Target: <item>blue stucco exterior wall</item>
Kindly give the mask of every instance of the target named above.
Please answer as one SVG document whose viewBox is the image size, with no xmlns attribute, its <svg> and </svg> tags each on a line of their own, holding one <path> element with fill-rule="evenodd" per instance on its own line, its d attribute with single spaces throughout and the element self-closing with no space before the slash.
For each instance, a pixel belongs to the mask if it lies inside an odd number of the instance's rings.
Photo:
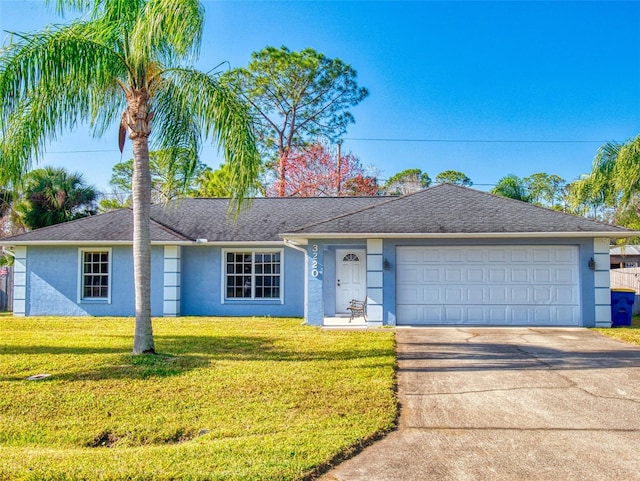
<svg viewBox="0 0 640 481">
<path fill-rule="evenodd" d="M 181 297 L 181 315 L 250 316 L 298 317 L 304 316 L 304 254 L 291 248 L 284 248 L 282 269 L 283 273 L 284 302 L 277 300 L 225 300 L 223 290 L 223 265 L 222 258 L 223 248 L 215 246 L 190 246 L 182 248 Z M 228 250 L 245 251 L 262 248 L 270 250 L 281 248 L 257 245 L 250 247 L 237 247 L 229 246 Z"/>
<path fill-rule="evenodd" d="M 135 316 L 132 250 L 130 246 L 106 246 L 90 247 L 90 249 L 111 248 L 112 256 L 111 269 L 111 302 L 101 301 L 78 302 L 79 275 L 79 247 L 29 246 L 27 253 L 27 273 L 26 280 L 27 298 L 25 314 L 29 316 L 45 315 L 92 316 Z M 163 250 L 155 245 L 152 249 L 152 271 L 151 288 L 152 316 L 162 316 Z"/>
<path fill-rule="evenodd" d="M 323 292 L 324 314 L 327 316 L 331 316 L 335 315 L 336 309 L 336 257 L 336 252 L 335 247 L 326 247 L 323 252 Z"/>
<path fill-rule="evenodd" d="M 224 276 L 223 247 L 205 245 L 183 246 L 181 250 L 181 282 L 180 315 L 305 317 L 307 324 L 322 326 L 325 317 L 335 316 L 335 250 L 342 248 L 366 248 L 366 243 L 352 240 L 310 240 L 305 254 L 292 248 L 267 246 L 239 247 L 229 246 L 229 250 L 282 249 L 283 300 L 225 300 L 223 289 Z M 26 274 L 26 315 L 111 316 L 134 316 L 134 295 L 132 255 L 130 246 L 105 246 L 110 247 L 112 253 L 111 302 L 78 302 L 78 247 L 29 246 L 27 251 Z M 418 246 L 575 245 L 579 251 L 580 296 L 582 318 L 581 325 L 587 327 L 596 326 L 596 301 L 594 272 L 588 269 L 589 260 L 594 256 L 594 241 L 590 238 L 544 239 L 406 239 L 384 239 L 382 256 L 390 265 L 382 272 L 383 280 L 382 301 L 383 325 L 396 325 L 396 289 L 395 285 L 396 249 L 401 246 Z M 163 316 L 163 246 L 152 246 L 152 316 Z M 305 287 L 307 291 L 305 310 Z"/>
</svg>

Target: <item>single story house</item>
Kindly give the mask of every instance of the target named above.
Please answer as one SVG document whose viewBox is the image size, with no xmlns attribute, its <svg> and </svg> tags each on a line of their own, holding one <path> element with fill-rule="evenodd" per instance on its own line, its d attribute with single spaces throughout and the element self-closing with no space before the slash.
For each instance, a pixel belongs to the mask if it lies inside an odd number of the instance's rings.
<svg viewBox="0 0 640 481">
<path fill-rule="evenodd" d="M 620 246 L 611 247 L 610 252 L 610 264 L 612 269 L 623 268 L 635 268 L 640 267 L 640 245 L 624 245 Z"/>
<path fill-rule="evenodd" d="M 165 205 L 154 205 L 151 212 L 152 274 L 150 281 L 153 316 L 300 316 L 310 325 L 322 326 L 328 319 L 347 314 L 350 300 L 367 300 L 367 324 L 371 326 L 392 325 L 609 326 L 611 320 L 609 278 L 609 239 L 636 236 L 637 232 L 451 184 L 441 184 L 403 197 L 281 198 L 255 198 L 236 220 L 228 216 L 228 199 L 181 199 Z M 14 315 L 133 316 L 132 211 L 124 209 L 40 229 L 0 241 L 15 256 Z"/>
</svg>

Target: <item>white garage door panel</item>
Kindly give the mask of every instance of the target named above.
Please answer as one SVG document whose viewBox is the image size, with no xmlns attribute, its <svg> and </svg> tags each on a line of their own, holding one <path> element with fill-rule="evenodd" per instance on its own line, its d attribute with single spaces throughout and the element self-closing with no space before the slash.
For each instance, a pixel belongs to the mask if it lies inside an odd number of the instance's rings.
<svg viewBox="0 0 640 481">
<path fill-rule="evenodd" d="M 397 252 L 397 324 L 420 324 L 529 325 L 580 325 L 580 297 L 578 267 L 578 248 L 574 246 L 491 246 L 481 247 L 398 247 Z"/>
</svg>

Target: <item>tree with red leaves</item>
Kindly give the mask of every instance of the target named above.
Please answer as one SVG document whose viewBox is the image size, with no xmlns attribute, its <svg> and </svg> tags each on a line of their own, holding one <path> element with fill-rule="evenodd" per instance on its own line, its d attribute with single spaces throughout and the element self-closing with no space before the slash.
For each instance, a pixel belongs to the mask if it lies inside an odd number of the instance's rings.
<svg viewBox="0 0 640 481">
<path fill-rule="evenodd" d="M 248 67 L 230 71 L 224 77 L 251 106 L 257 140 L 265 163 L 273 169 L 278 182 L 277 196 L 287 196 L 290 189 L 287 183 L 291 163 L 295 163 L 296 150 L 320 137 L 327 138 L 334 142 L 346 132 L 348 126 L 355 121 L 350 109 L 358 104 L 368 96 L 368 89 L 357 86 L 357 72 L 348 64 L 337 58 L 330 58 L 310 48 L 295 52 L 284 46 L 279 48 L 268 47 L 252 54 Z"/>
<path fill-rule="evenodd" d="M 378 194 L 377 178 L 366 175 L 359 159 L 351 153 L 341 154 L 339 149 L 333 150 L 325 140 L 293 151 L 288 155 L 288 165 L 286 179 L 280 178 L 268 187 L 267 196 L 278 196 L 301 197 L 361 196 L 372 196 Z"/>
</svg>

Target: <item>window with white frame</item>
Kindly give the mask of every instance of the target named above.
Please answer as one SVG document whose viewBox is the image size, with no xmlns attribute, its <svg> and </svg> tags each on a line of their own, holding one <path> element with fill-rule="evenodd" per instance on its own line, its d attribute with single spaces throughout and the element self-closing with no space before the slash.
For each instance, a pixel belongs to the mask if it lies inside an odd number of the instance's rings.
<svg viewBox="0 0 640 481">
<path fill-rule="evenodd" d="M 225 271 L 225 298 L 230 299 L 281 299 L 281 261 L 282 251 L 277 251 L 227 251 L 225 257 L 226 264 Z"/>
<path fill-rule="evenodd" d="M 110 300 L 110 271 L 111 253 L 110 249 L 83 250 L 80 251 L 80 296 L 81 300 Z"/>
</svg>

